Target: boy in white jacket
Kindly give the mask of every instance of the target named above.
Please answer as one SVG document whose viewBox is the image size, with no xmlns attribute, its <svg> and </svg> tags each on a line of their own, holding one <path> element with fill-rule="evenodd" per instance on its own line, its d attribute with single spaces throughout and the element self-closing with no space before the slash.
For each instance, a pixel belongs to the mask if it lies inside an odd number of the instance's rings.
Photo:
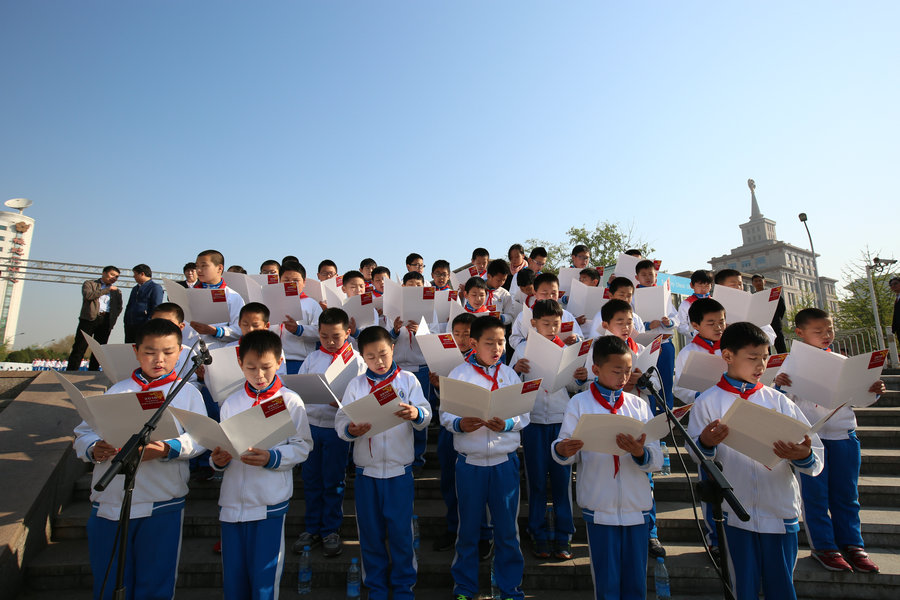
<svg viewBox="0 0 900 600">
<path fill-rule="evenodd" d="M 659 470 L 662 465 L 662 455 L 658 441 L 647 442 L 645 434 L 638 439 L 626 434 L 617 434 L 615 443 L 623 451 L 621 456 L 582 450 L 583 440 L 573 439 L 572 435 L 582 414 L 620 414 L 646 422 L 653 418 L 649 406 L 641 399 L 623 390 L 632 372 L 632 355 L 626 343 L 617 336 L 604 336 L 594 341 L 592 373 L 596 378 L 588 390 L 573 397 L 568 404 L 558 439 L 553 442 L 552 455 L 557 463 L 569 465 L 578 461 L 577 497 L 586 524 L 596 598 L 645 599 L 648 550 L 647 540 L 650 534 L 650 512 L 653 502 L 648 473 Z"/>
</svg>

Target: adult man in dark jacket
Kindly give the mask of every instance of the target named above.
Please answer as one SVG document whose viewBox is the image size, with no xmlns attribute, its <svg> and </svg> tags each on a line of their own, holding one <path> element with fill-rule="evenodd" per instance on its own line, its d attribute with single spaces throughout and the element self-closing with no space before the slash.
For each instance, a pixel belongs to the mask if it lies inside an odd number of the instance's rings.
<svg viewBox="0 0 900 600">
<path fill-rule="evenodd" d="M 783 321 L 786 311 L 786 307 L 784 299 L 784 293 L 780 295 L 771 325 L 775 332 L 776 336 L 774 344 L 777 353 L 781 354 L 787 352 L 785 340 L 783 332 Z M 764 290 L 766 281 L 762 275 L 758 274 L 753 274 L 751 281 L 756 293 Z"/>
<path fill-rule="evenodd" d="M 104 344 L 108 341 L 109 335 L 122 309 L 122 296 L 115 284 L 121 272 L 116 266 L 106 266 L 100 278 L 86 281 L 82 284 L 82 292 L 83 300 L 74 342 L 71 352 L 68 358 L 67 370 L 78 370 L 81 361 L 87 348 L 87 343 L 83 336 L 82 331 L 91 336 L 100 344 Z M 99 363 L 94 355 L 91 356 L 89 369 L 93 371 L 99 371 Z"/>
<path fill-rule="evenodd" d="M 124 314 L 125 343 L 134 343 L 139 329 L 151 316 L 155 307 L 163 301 L 164 294 L 162 286 L 152 280 L 152 271 L 148 265 L 140 264 L 133 267 L 133 275 L 137 285 L 131 290 Z"/>
</svg>

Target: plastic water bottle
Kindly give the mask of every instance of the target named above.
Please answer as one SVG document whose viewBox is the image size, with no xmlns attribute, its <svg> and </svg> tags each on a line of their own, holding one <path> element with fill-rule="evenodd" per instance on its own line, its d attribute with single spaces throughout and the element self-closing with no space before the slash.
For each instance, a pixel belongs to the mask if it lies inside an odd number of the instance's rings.
<svg viewBox="0 0 900 600">
<path fill-rule="evenodd" d="M 657 600 L 671 600 L 671 594 L 668 571 L 665 565 L 663 557 L 659 557 L 655 566 L 654 572 L 654 576 L 656 595 Z"/>
<path fill-rule="evenodd" d="M 669 450 L 665 442 L 660 442 L 660 446 L 662 451 L 663 461 L 661 473 L 663 475 L 671 475 L 671 462 L 670 457 Z"/>
<path fill-rule="evenodd" d="M 304 546 L 299 563 L 298 581 L 297 588 L 298 594 L 305 595 L 311 593 L 312 571 L 311 567 L 310 550 L 310 546 Z"/>
<path fill-rule="evenodd" d="M 546 510 L 545 517 L 545 527 L 547 531 L 547 540 L 555 540 L 555 515 L 553 506 L 549 505 Z"/>
<path fill-rule="evenodd" d="M 418 516 L 413 514 L 412 518 L 413 534 L 413 545 L 414 553 L 418 556 L 419 549 L 420 543 L 420 534 Z"/>
<path fill-rule="evenodd" d="M 492 557 L 491 564 L 490 577 L 491 589 L 491 593 L 490 598 L 493 600 L 501 600 L 501 593 L 496 581 L 494 567 L 494 561 Z"/>
<path fill-rule="evenodd" d="M 352 557 L 347 577 L 347 587 L 346 600 L 359 600 L 361 591 L 360 590 L 361 575 L 358 560 L 355 556 L 353 559 Z"/>
</svg>

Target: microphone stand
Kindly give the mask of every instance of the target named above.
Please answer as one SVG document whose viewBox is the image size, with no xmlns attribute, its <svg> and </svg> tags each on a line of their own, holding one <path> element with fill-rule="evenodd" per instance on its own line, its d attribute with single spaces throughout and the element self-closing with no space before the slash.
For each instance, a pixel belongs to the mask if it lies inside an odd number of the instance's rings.
<svg viewBox="0 0 900 600">
<path fill-rule="evenodd" d="M 119 472 L 124 475 L 124 493 L 121 505 L 119 519 L 118 558 L 116 580 L 113 596 L 113 600 L 126 600 L 126 589 L 124 581 L 131 504 L 137 471 L 142 459 L 144 449 L 152 433 L 156 428 L 166 409 L 178 393 L 187 383 L 190 376 L 198 370 L 201 365 L 210 364 L 213 360 L 201 339 L 198 353 L 192 357 L 193 365 L 186 375 L 169 392 L 163 403 L 150 418 L 139 432 L 131 436 L 111 462 L 109 467 L 94 487 L 95 491 L 103 492 Z"/>
<path fill-rule="evenodd" d="M 705 455 L 694 440 L 689 436 L 685 428 L 674 415 L 652 383 L 651 374 L 659 370 L 652 366 L 638 379 L 637 386 L 648 391 L 660 409 L 664 411 L 671 428 L 679 430 L 690 448 L 699 460 L 699 465 L 708 477 L 696 483 L 696 488 L 699 498 L 711 506 L 720 544 L 725 541 L 724 520 L 722 505 L 723 500 L 728 503 L 736 516 L 742 521 L 747 521 L 751 518 L 733 492 L 733 487 L 724 475 L 719 464 Z M 721 570 L 725 599 L 735 600 L 728 567 L 723 562 Z M 723 559 L 727 559 L 722 552 Z"/>
</svg>

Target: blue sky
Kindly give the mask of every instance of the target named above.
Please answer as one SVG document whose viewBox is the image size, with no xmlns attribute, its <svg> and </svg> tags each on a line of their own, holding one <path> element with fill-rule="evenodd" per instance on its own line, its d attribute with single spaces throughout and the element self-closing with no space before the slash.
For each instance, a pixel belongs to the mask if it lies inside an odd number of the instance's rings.
<svg viewBox="0 0 900 600">
<path fill-rule="evenodd" d="M 703 3 L 699 2 L 206 2 L 49 2 L 0 3 L 0 82 L 0 200 L 24 195 L 35 202 L 27 213 L 37 220 L 31 258 L 128 267 L 143 261 L 160 270 L 176 271 L 201 248 L 221 248 L 228 261 L 253 269 L 266 258 L 297 254 L 311 270 L 325 256 L 336 260 L 343 271 L 368 255 L 396 269 L 410 250 L 461 265 L 476 245 L 500 256 L 511 243 L 533 238 L 561 241 L 568 226 L 620 221 L 654 246 L 667 271 L 696 269 L 741 243 L 738 225 L 750 216 L 748 177 L 755 178 L 762 213 L 778 222 L 778 237 L 804 248 L 808 241 L 796 213 L 808 212 L 823 274 L 835 277 L 865 247 L 895 255 L 894 218 L 900 89 L 898 73 L 900 5 L 894 2 Z M 74 332 L 80 301 L 78 287 L 27 282 L 18 344 L 39 343 Z"/>
</svg>

